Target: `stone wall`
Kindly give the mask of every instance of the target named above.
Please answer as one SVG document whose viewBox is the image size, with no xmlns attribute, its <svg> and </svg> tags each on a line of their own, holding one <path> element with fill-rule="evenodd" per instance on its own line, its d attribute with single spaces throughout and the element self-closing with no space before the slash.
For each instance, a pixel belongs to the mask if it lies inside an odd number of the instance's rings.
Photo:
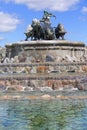
<svg viewBox="0 0 87 130">
<path fill-rule="evenodd" d="M 6 79 L 2 80 L 0 80 L 0 91 L 54 91 L 54 90 L 58 91 L 63 90 L 87 90 L 87 74 L 79 76 L 77 76 L 73 75 L 75 76 L 72 75 L 70 78 L 69 76 L 65 77 L 61 77 L 58 79 L 39 80 L 38 79 L 36 80 L 31 80 L 27 78 L 25 80 L 25 78 L 22 80 L 11 78 Z"/>
<path fill-rule="evenodd" d="M 11 45 L 6 45 L 6 52 L 7 58 L 8 62 L 3 62 L 0 66 L 1 67 L 0 72 L 2 76 L 0 78 L 0 83 L 1 89 L 5 88 L 5 90 L 16 90 L 21 91 L 25 90 L 29 91 L 38 90 L 42 91 L 53 90 L 57 90 L 70 88 L 74 88 L 78 87 L 78 85 L 84 77 L 84 75 L 87 71 L 87 49 L 84 43 L 80 42 L 74 42 L 63 40 L 44 40 L 38 41 L 23 41 L 15 43 Z M 82 88 L 81 84 L 79 85 Z M 81 76 L 81 77 L 78 76 L 82 75 Z"/>
</svg>

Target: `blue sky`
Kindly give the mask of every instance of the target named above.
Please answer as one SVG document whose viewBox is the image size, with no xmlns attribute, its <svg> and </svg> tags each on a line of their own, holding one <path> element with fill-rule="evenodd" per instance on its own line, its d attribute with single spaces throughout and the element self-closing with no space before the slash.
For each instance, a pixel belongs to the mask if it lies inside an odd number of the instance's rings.
<svg viewBox="0 0 87 130">
<path fill-rule="evenodd" d="M 12 43 L 26 39 L 25 38 L 24 32 L 25 32 L 28 25 L 32 23 L 32 21 L 34 18 L 41 19 L 43 15 L 43 11 L 46 10 L 51 13 L 52 13 L 56 16 L 56 20 L 55 18 L 51 18 L 52 27 L 58 26 L 57 25 L 58 23 L 62 23 L 64 26 L 67 32 L 66 36 L 65 34 L 65 38 L 66 40 L 77 41 L 81 41 L 85 43 L 87 46 L 87 0 L 0 0 L 0 46 L 4 46 L 9 43 Z"/>
</svg>

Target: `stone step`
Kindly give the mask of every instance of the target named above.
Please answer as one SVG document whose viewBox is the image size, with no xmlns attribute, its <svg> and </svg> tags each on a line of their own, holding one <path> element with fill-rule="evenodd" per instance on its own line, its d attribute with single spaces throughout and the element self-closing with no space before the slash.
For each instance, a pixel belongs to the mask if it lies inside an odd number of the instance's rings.
<svg viewBox="0 0 87 130">
<path fill-rule="evenodd" d="M 4 74 L 1 74 L 0 76 L 0 80 L 13 80 L 11 79 L 20 80 L 71 80 L 69 79 L 73 80 L 80 79 L 86 77 L 87 77 L 87 73 L 83 72 L 83 73 L 78 72 L 80 73 L 63 73 L 59 74 L 61 73 L 53 74 L 29 74 L 31 75 L 27 74 L 8 74 L 10 75 L 6 74 L 8 75 Z"/>
<path fill-rule="evenodd" d="M 76 62 L 70 63 L 72 62 L 68 63 L 64 62 L 63 63 L 59 63 L 55 62 L 57 63 L 53 62 L 47 62 L 41 63 L 43 62 L 37 63 L 25 63 L 21 62 L 23 63 L 0 63 L 0 67 L 19 67 L 32 66 L 50 66 L 48 65 L 53 66 L 74 66 L 79 65 L 79 66 L 83 65 L 87 65 L 87 62 Z"/>
</svg>

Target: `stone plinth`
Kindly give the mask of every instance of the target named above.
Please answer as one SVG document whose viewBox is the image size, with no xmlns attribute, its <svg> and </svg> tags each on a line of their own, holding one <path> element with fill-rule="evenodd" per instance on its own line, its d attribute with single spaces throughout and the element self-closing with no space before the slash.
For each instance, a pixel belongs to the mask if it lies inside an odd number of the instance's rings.
<svg viewBox="0 0 87 130">
<path fill-rule="evenodd" d="M 42 58 L 39 59 L 38 60 L 44 59 L 41 57 L 46 57 L 46 55 L 50 55 L 54 57 L 59 57 L 63 56 L 62 57 L 66 55 L 69 55 L 73 57 L 73 56 L 78 57 L 79 60 L 80 58 L 80 57 L 86 53 L 85 50 L 85 44 L 81 42 L 75 42 L 64 40 L 40 40 L 38 41 L 23 41 L 15 43 L 14 43 L 11 45 L 6 45 L 6 51 L 7 55 L 9 58 L 13 57 L 17 55 L 21 55 L 21 53 L 23 53 L 28 57 L 32 56 L 35 57 L 39 57 L 39 56 Z"/>
</svg>

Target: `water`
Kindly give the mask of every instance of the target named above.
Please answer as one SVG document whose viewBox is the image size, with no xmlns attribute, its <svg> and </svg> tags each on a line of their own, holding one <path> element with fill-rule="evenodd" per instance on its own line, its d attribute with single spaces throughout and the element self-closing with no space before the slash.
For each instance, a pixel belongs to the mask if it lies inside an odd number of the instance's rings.
<svg viewBox="0 0 87 130">
<path fill-rule="evenodd" d="M 87 130 L 87 99 L 85 98 L 74 98 L 62 99 L 58 98 L 50 99 L 32 99 L 23 98 L 16 100 L 17 99 L 10 100 L 12 99 L 5 100 L 1 99 L 0 102 L 0 130 Z M 60 94 L 64 96 L 68 95 L 68 97 L 73 95 L 73 97 L 78 96 L 85 97 L 87 94 L 87 92 L 81 91 L 63 91 L 59 92 L 48 92 L 44 94 L 48 94 L 52 96 L 60 95 Z M 10 95 L 20 95 L 21 97 L 25 97 L 32 94 L 33 95 L 42 95 L 45 93 L 43 92 L 33 92 L 29 93 L 27 92 L 25 93 L 7 93 Z M 6 95 L 6 93 L 2 94 L 0 94 L 1 95 Z"/>
</svg>

